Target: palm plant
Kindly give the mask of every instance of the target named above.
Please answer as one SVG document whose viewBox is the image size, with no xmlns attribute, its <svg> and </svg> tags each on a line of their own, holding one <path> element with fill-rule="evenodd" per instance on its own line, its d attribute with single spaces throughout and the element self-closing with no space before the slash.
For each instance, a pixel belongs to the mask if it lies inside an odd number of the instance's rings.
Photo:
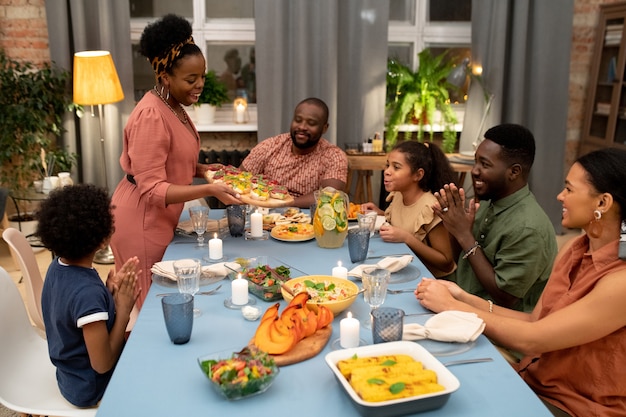
<svg viewBox="0 0 626 417">
<path fill-rule="evenodd" d="M 388 149 L 396 143 L 399 129 L 399 125 L 409 122 L 415 122 L 419 126 L 417 138 L 421 143 L 424 139 L 424 134 L 428 125 L 429 140 L 433 140 L 433 126 L 435 122 L 435 111 L 439 110 L 441 114 L 441 123 L 443 127 L 443 142 L 442 147 L 445 152 L 453 152 L 457 138 L 454 126 L 458 121 L 455 113 L 450 103 L 449 88 L 457 88 L 446 81 L 447 77 L 453 67 L 452 61 L 447 60 L 447 53 L 433 56 L 429 49 L 424 49 L 419 55 L 419 66 L 417 70 L 413 71 L 405 65 L 391 58 L 388 62 L 387 83 L 387 107 L 390 112 L 386 128 L 387 132 L 386 137 Z"/>
</svg>

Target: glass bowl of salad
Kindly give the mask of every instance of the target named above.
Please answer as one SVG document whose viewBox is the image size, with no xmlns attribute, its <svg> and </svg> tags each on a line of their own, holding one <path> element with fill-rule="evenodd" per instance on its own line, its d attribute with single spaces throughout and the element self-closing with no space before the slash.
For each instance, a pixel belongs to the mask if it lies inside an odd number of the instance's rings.
<svg viewBox="0 0 626 417">
<path fill-rule="evenodd" d="M 198 358 L 198 363 L 203 373 L 210 381 L 213 388 L 219 393 L 229 400 L 238 400 L 263 393 L 269 388 L 279 373 L 279 369 L 272 358 L 266 353 L 252 348 L 247 347 L 238 352 L 234 349 L 212 353 Z"/>
<path fill-rule="evenodd" d="M 351 306 L 357 297 L 359 289 L 355 283 L 346 279 L 325 275 L 310 275 L 293 278 L 284 284 L 292 293 L 291 295 L 286 289 L 281 288 L 284 299 L 288 302 L 293 298 L 292 294 L 296 294 L 304 291 L 308 292 L 311 297 L 307 303 L 308 306 L 324 305 L 333 312 L 335 316 Z"/>
<path fill-rule="evenodd" d="M 226 267 L 230 270 L 229 279 L 236 279 L 239 274 L 248 281 L 249 292 L 262 300 L 269 302 L 282 299 L 281 284 L 293 278 L 306 275 L 302 272 L 277 259 L 267 256 L 258 256 L 250 258 L 237 258 L 233 261 L 242 267 L 238 270 L 231 269 L 227 263 Z"/>
</svg>

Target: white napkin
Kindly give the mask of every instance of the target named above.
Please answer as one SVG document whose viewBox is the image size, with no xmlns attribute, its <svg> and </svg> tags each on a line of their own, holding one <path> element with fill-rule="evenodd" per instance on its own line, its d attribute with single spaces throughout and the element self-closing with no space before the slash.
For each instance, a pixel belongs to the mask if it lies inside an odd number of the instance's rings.
<svg viewBox="0 0 626 417">
<path fill-rule="evenodd" d="M 447 342 L 454 342 L 465 343 L 475 341 L 485 328 L 485 322 L 474 313 L 455 311 L 446 311 L 437 314 L 428 320 L 424 326 L 416 323 L 412 323 L 404 325 L 403 330 L 403 340 L 414 340 L 429 339 Z"/>
<path fill-rule="evenodd" d="M 379 231 L 381 227 L 386 221 L 386 217 L 381 215 L 377 216 L 375 224 L 375 230 L 378 231 Z"/>
<path fill-rule="evenodd" d="M 202 267 L 202 278 L 222 278 L 227 276 L 232 271 L 238 271 L 241 267 L 241 265 L 235 262 L 223 262 Z M 155 274 L 169 279 L 173 281 L 177 281 L 173 266 L 174 261 L 162 261 L 154 264 L 151 269 L 151 272 Z"/>
<path fill-rule="evenodd" d="M 375 266 L 389 270 L 392 273 L 396 272 L 404 268 L 411 263 L 413 259 L 413 255 L 404 255 L 399 257 L 386 257 L 382 259 L 376 264 L 362 264 L 355 267 L 349 271 L 348 275 L 356 276 L 361 277 L 364 269 Z"/>
</svg>

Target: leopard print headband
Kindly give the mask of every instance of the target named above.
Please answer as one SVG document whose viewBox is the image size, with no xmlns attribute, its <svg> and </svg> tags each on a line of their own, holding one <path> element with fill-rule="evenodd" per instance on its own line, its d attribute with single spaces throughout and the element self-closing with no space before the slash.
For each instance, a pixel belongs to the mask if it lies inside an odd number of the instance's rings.
<svg viewBox="0 0 626 417">
<path fill-rule="evenodd" d="M 181 49 L 188 44 L 194 44 L 193 36 L 191 36 L 184 41 L 177 44 L 173 45 L 171 49 L 156 57 L 151 60 L 151 64 L 159 82 L 160 82 L 163 75 L 171 68 L 174 61 L 180 54 Z"/>
</svg>

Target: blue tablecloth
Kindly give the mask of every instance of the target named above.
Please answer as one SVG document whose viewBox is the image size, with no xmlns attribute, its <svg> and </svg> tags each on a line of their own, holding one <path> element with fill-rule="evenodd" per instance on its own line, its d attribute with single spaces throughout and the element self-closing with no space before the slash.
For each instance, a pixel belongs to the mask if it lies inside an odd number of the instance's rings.
<svg viewBox="0 0 626 417">
<path fill-rule="evenodd" d="M 339 337 L 339 321 L 346 312 L 335 318 L 330 342 L 319 355 L 306 361 L 281 368 L 281 372 L 269 390 L 262 395 L 232 402 L 223 398 L 213 391 L 208 380 L 199 369 L 197 358 L 209 353 L 231 348 L 238 349 L 246 345 L 254 334 L 259 322 L 245 321 L 240 311 L 226 308 L 223 302 L 230 297 L 230 282 L 224 281 L 221 290 L 213 296 L 196 296 L 196 305 L 204 314 L 195 320 L 191 341 L 184 345 L 173 345 L 168 338 L 164 323 L 160 299 L 155 294 L 177 290 L 153 284 L 96 415 L 103 417 L 138 416 L 295 416 L 359 416 L 357 411 L 325 363 L 324 356 L 332 350 L 332 342 Z M 469 350 L 459 354 L 438 358 L 443 361 L 483 357 L 493 357 L 493 362 L 460 365 L 449 368 L 462 384 L 442 408 L 418 414 L 422 416 L 551 416 L 547 409 L 486 338 L 482 335 Z M 255 241 L 229 237 L 223 240 L 224 255 L 228 258 L 269 255 L 308 274 L 329 274 L 339 260 L 350 270 L 351 266 L 346 241 L 341 249 L 320 249 L 314 241 L 291 243 L 273 240 Z M 207 253 L 194 248 L 192 237 L 176 237 L 165 253 L 164 260 L 188 257 L 200 257 Z M 384 305 L 402 308 L 407 313 L 425 312 L 411 293 L 387 296 Z M 410 252 L 404 244 L 385 243 L 377 236 L 371 239 L 369 257 Z M 413 263 L 423 274 L 410 282 L 392 284 L 392 288 L 415 287 L 423 275 L 429 276 L 427 270 L 416 257 Z M 365 318 L 370 309 L 360 296 L 348 310 L 358 317 Z M 369 344 L 372 340 L 371 331 L 361 326 L 361 338 Z M 257 299 L 257 304 L 263 311 L 272 304 Z M 211 217 L 221 216 L 221 210 L 212 210 Z M 205 289 L 213 288 L 218 284 L 212 284 Z"/>
</svg>

